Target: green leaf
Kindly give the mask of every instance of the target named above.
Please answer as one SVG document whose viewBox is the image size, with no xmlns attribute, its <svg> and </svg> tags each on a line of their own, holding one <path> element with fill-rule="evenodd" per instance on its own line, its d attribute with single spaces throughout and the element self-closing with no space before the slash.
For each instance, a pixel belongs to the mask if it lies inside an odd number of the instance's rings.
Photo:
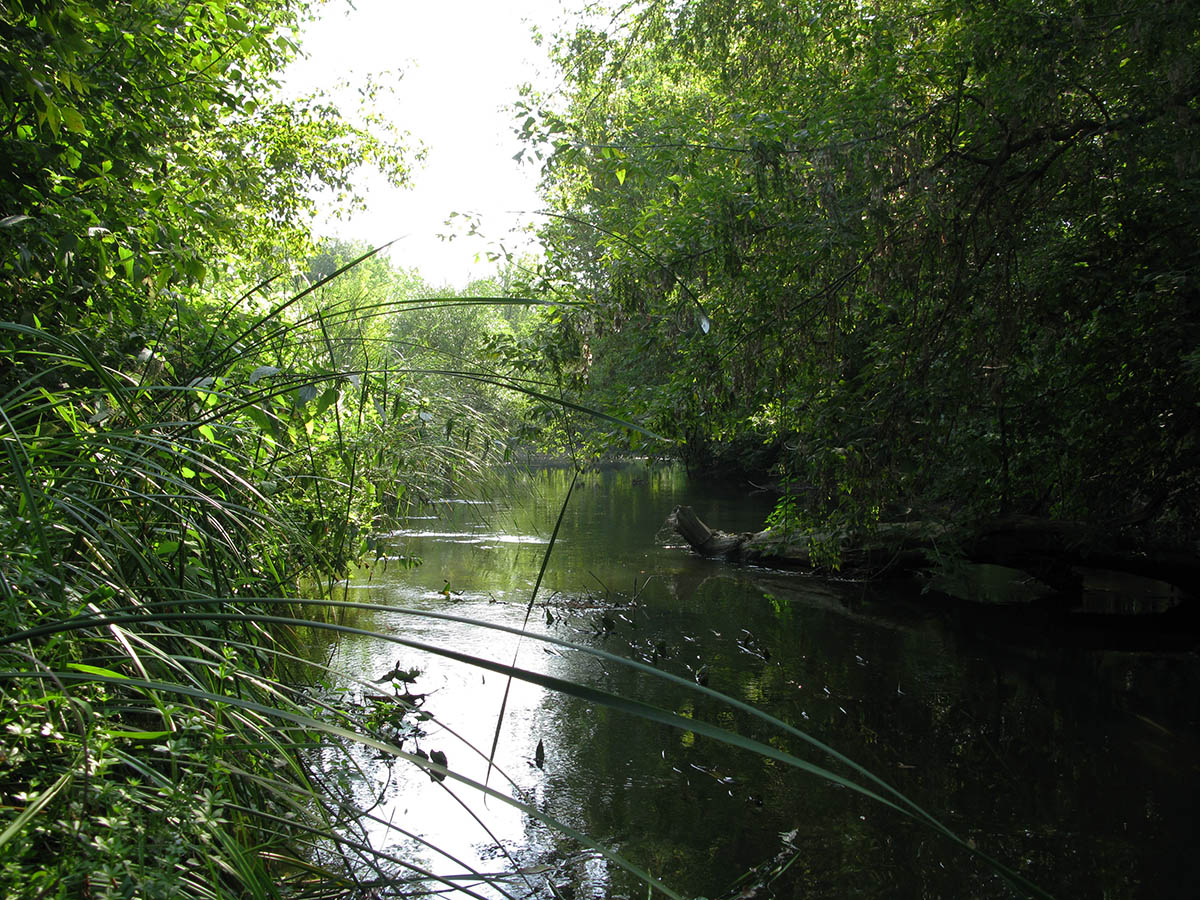
<svg viewBox="0 0 1200 900">
<path fill-rule="evenodd" d="M 42 793 L 19 814 L 0 835 L 0 847 L 2 847 L 23 829 L 27 823 L 35 816 L 72 782 L 75 773 L 78 769 L 78 761 L 75 761 L 57 780 L 48 790 Z"/>
<path fill-rule="evenodd" d="M 127 680 L 128 676 L 113 670 L 102 667 L 80 663 L 68 663 L 67 668 L 87 674 L 97 675 L 98 676 L 123 680 Z"/>
<path fill-rule="evenodd" d="M 256 425 L 264 432 L 270 434 L 274 433 L 273 419 L 257 405 L 250 405 L 245 408 L 245 412 L 252 422 Z"/>
<path fill-rule="evenodd" d="M 60 111 L 63 123 L 69 131 L 80 133 L 85 131 L 85 126 L 83 118 L 79 111 L 71 107 L 61 107 Z"/>
<path fill-rule="evenodd" d="M 313 419 L 324 413 L 328 408 L 340 399 L 341 393 L 339 389 L 335 387 L 331 387 L 324 392 L 317 403 L 313 413 Z"/>
</svg>

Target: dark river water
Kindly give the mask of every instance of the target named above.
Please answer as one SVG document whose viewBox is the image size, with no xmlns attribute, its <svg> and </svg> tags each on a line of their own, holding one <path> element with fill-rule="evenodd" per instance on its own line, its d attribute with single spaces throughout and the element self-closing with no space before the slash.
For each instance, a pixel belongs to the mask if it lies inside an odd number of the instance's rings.
<svg viewBox="0 0 1200 900">
<path fill-rule="evenodd" d="M 754 705 L 819 739 L 888 782 L 973 845 L 1062 899 L 1200 896 L 1198 660 L 1194 653 L 1122 653 L 1066 648 L 909 592 L 718 563 L 696 557 L 662 526 L 675 504 L 690 503 L 706 522 L 729 531 L 761 528 L 771 498 L 688 480 L 679 469 L 631 466 L 579 476 L 529 620 L 529 631 L 636 658 Z M 422 670 L 410 690 L 426 694 L 423 734 L 404 748 L 445 754 L 449 769 L 514 796 L 601 843 L 688 897 L 1006 897 L 1020 895 L 974 854 L 890 808 L 820 777 L 682 729 L 522 682 L 512 683 L 495 756 L 502 775 L 488 774 L 486 761 L 505 693 L 504 676 L 375 639 L 346 637 L 333 649 L 333 665 L 359 679 L 378 679 L 397 666 Z M 525 872 L 487 887 L 468 876 L 425 887 L 441 896 L 605 898 L 648 896 L 617 864 L 519 810 L 453 781 L 437 782 L 408 762 L 366 761 L 363 792 L 378 798 L 370 841 L 440 874 Z M 567 470 L 509 476 L 485 495 L 449 499 L 424 508 L 382 544 L 388 555 L 421 557 L 418 568 L 383 563 L 352 580 L 348 598 L 521 626 L 571 475 Z M 356 614 L 354 624 L 510 664 L 609 691 L 745 735 L 861 782 L 862 778 L 804 743 L 700 693 L 591 655 L 462 624 L 384 611 Z M 454 857 L 439 857 L 422 839 Z"/>
</svg>

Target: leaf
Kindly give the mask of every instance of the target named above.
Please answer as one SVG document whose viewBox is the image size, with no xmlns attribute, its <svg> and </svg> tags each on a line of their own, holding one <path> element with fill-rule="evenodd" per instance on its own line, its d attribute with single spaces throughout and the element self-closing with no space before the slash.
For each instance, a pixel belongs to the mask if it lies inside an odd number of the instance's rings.
<svg viewBox="0 0 1200 900">
<path fill-rule="evenodd" d="M 77 133 L 83 132 L 86 130 L 83 118 L 79 111 L 71 107 L 62 107 L 60 111 L 63 123 L 69 131 Z"/>
<path fill-rule="evenodd" d="M 616 176 L 619 184 L 623 185 L 626 178 L 627 173 L 625 168 L 621 168 L 616 171 Z"/>
<path fill-rule="evenodd" d="M 258 405 L 246 406 L 245 411 L 247 415 L 255 425 L 264 432 L 270 434 L 274 433 L 273 423 L 271 418 Z"/>
<path fill-rule="evenodd" d="M 113 670 L 97 666 L 80 663 L 68 663 L 66 667 L 83 673 L 122 680 L 127 680 L 128 676 L 122 674 Z"/>
<path fill-rule="evenodd" d="M 0 848 L 10 840 L 24 829 L 25 825 L 70 784 L 78 767 L 78 761 L 68 768 L 50 788 L 28 804 L 20 814 L 16 816 L 0 836 Z"/>
<path fill-rule="evenodd" d="M 263 378 L 273 376 L 282 371 L 277 367 L 269 365 L 263 365 L 255 369 L 250 375 L 248 381 L 250 384 L 254 384 Z"/>
<path fill-rule="evenodd" d="M 21 223 L 32 219 L 31 216 L 20 214 L 13 214 L 0 219 L 0 227 L 13 227 Z"/>
<path fill-rule="evenodd" d="M 324 392 L 317 403 L 313 414 L 313 418 L 322 415 L 330 406 L 334 404 L 340 399 L 341 393 L 339 389 L 335 387 L 331 387 Z"/>
<path fill-rule="evenodd" d="M 60 136 L 61 124 L 61 113 L 59 108 L 48 97 L 42 96 L 46 107 L 44 112 L 39 114 L 39 119 L 46 123 L 56 138 Z"/>
<path fill-rule="evenodd" d="M 437 750 L 432 750 L 429 755 L 430 762 L 443 767 L 447 767 L 447 758 L 443 751 Z M 433 781 L 440 782 L 445 781 L 446 777 L 445 773 L 429 770 L 428 773 Z"/>
</svg>

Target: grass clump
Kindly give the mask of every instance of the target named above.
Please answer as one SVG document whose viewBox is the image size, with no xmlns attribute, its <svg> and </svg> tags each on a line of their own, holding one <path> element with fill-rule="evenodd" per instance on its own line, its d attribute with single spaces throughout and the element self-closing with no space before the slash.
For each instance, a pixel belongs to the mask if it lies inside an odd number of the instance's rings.
<svg viewBox="0 0 1200 900">
<path fill-rule="evenodd" d="M 368 872 L 338 841 L 346 818 L 336 793 L 315 778 L 308 761 L 330 726 L 354 733 L 353 712 L 322 707 L 307 688 L 321 672 L 301 656 L 295 626 L 264 623 L 268 615 L 288 614 L 300 581 L 318 590 L 359 555 L 382 493 L 373 478 L 418 485 L 442 446 L 388 390 L 353 354 L 348 311 L 337 304 L 306 312 L 302 293 L 256 316 L 237 308 L 190 325 L 178 316 L 163 323 L 157 339 L 123 354 L 84 336 L 15 323 L 0 323 L 6 361 L 0 382 L 0 598 L 0 892 L 6 896 L 97 897 L 320 896 L 351 889 Z"/>
</svg>

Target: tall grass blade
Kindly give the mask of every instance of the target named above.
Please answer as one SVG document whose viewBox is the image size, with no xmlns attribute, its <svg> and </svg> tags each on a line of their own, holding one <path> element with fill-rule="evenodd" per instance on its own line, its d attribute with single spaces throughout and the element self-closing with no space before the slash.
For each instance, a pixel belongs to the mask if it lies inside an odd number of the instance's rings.
<svg viewBox="0 0 1200 900">
<path fill-rule="evenodd" d="M 523 637 L 527 629 L 529 620 L 556 541 L 573 491 L 578 480 L 579 471 L 577 468 L 563 498 L 557 518 L 546 548 L 542 555 L 540 567 L 526 607 L 520 633 Z M 511 674 L 506 680 L 505 686 L 490 750 L 488 756 L 489 762 L 484 784 L 488 783 L 500 736 L 512 684 Z M 520 648 L 520 640 L 514 649 L 512 666 L 515 667 Z"/>
<path fill-rule="evenodd" d="M 552 636 L 531 634 L 523 629 L 446 614 L 393 606 L 328 600 L 331 605 L 428 617 L 499 631 L 544 642 L 619 663 L 708 696 L 746 712 L 824 751 L 876 785 L 880 792 L 765 743 L 697 718 L 687 718 L 644 702 L 563 679 L 395 634 L 381 634 L 352 626 L 279 616 L 259 616 L 258 620 L 280 625 L 307 626 L 340 633 L 373 637 L 530 683 L 554 692 L 708 738 L 774 760 L 854 792 L 934 830 L 980 860 L 1029 896 L 1048 898 L 1052 896 L 1001 862 L 973 846 L 885 781 L 800 730 L 744 702 L 632 659 L 621 657 L 598 648 L 575 644 Z M 143 619 L 142 615 L 81 617 L 75 623 L 57 623 L 28 631 L 26 639 L 66 630 L 85 627 L 96 622 L 121 623 Z M 421 758 L 401 751 L 400 755 L 425 769 L 451 776 L 482 791 L 487 797 L 496 797 L 524 809 L 526 805 Z M 234 613 L 196 613 L 201 618 L 217 620 L 246 620 L 247 616 Z M 181 614 L 162 613 L 153 617 L 167 622 L 189 617 Z M 0 672 L 0 679 L 16 674 Z M 602 851 L 593 841 L 587 845 Z M 0 647 L 8 640 L 0 638 Z"/>
</svg>

